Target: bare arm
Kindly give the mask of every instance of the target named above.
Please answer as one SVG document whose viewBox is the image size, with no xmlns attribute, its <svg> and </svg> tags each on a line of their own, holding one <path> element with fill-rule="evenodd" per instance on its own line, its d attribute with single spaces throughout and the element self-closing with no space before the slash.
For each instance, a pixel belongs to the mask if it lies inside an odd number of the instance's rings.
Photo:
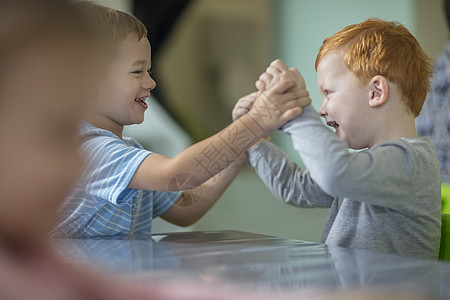
<svg viewBox="0 0 450 300">
<path fill-rule="evenodd" d="M 201 185 L 197 188 L 190 190 L 184 191 L 178 202 L 169 210 L 161 216 L 163 219 L 173 224 L 180 226 L 189 226 L 193 224 L 197 221 L 214 205 L 231 183 L 245 164 L 247 158 L 247 154 L 243 154 L 234 162 L 221 172 Z"/>
<path fill-rule="evenodd" d="M 296 81 L 287 67 L 277 74 L 278 82 L 265 91 L 259 94 L 250 112 L 233 123 L 215 135 L 188 148 L 173 158 L 169 158 L 158 154 L 152 154 L 145 159 L 137 170 L 128 187 L 138 189 L 161 191 L 185 190 L 201 185 L 227 167 L 257 141 L 268 133 L 278 128 L 301 113 L 305 102 L 310 102 L 309 97 L 305 98 L 301 90 L 295 89 Z M 176 180 L 179 176 L 190 176 L 195 186 L 186 187 L 180 186 Z"/>
</svg>

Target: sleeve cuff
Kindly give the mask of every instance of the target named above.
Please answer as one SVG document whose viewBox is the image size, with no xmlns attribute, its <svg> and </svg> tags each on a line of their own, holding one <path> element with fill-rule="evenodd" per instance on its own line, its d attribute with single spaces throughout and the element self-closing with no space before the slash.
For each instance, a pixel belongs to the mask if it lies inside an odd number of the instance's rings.
<svg viewBox="0 0 450 300">
<path fill-rule="evenodd" d="M 247 165 L 253 168 L 256 166 L 257 161 L 260 156 L 261 158 L 261 153 L 263 153 L 267 148 L 267 143 L 269 143 L 268 141 L 264 140 L 256 147 L 250 151 L 249 152 L 248 158 L 247 161 Z"/>
<path fill-rule="evenodd" d="M 319 118 L 318 114 L 315 110 L 312 105 L 307 105 L 309 106 L 304 107 L 301 115 L 288 122 L 278 129 L 278 130 L 284 134 L 291 135 L 293 131 L 294 131 L 299 127 L 301 122 L 304 122 L 306 119 L 310 119 Z"/>
</svg>

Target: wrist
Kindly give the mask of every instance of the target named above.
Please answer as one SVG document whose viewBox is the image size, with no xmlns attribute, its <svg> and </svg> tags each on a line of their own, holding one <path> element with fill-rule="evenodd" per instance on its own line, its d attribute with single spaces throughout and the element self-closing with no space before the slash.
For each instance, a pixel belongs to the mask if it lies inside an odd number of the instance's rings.
<svg viewBox="0 0 450 300">
<path fill-rule="evenodd" d="M 265 125 L 264 116 L 252 109 L 245 115 L 238 119 L 242 121 L 245 125 L 247 127 L 253 132 L 258 139 L 263 138 L 273 131 L 266 123 Z"/>
<path fill-rule="evenodd" d="M 248 151 L 249 153 L 253 150 L 259 147 L 260 144 L 265 141 L 271 141 L 270 136 L 266 136 L 264 137 L 259 140 L 254 144 L 250 147 L 249 147 Z"/>
<path fill-rule="evenodd" d="M 271 131 L 265 123 L 264 125 L 264 117 L 260 114 L 251 110 L 246 114 L 241 117 L 237 120 L 235 121 L 240 121 L 250 130 L 251 130 L 258 139 L 262 138 L 269 134 L 272 130 Z"/>
</svg>

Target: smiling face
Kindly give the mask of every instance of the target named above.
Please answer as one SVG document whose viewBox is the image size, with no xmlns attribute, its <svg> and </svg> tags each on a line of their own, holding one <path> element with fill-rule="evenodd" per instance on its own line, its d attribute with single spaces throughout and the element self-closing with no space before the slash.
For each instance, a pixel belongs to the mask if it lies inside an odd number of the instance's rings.
<svg viewBox="0 0 450 300">
<path fill-rule="evenodd" d="M 319 89 L 323 99 L 322 105 L 319 110 L 319 114 L 326 119 L 327 124 L 336 130 L 336 135 L 343 141 L 347 143 L 350 148 L 357 149 L 362 149 L 368 147 L 371 143 L 372 133 L 372 129 L 370 125 L 374 119 L 369 103 L 371 93 L 368 84 L 366 85 L 347 69 L 343 61 L 341 53 L 338 50 L 325 56 L 320 62 L 317 69 L 317 80 Z"/>
<path fill-rule="evenodd" d="M 95 114 L 89 121 L 94 125 L 112 131 L 120 136 L 124 125 L 138 124 L 143 122 L 145 110 L 149 107 L 144 101 L 150 96 L 150 91 L 156 87 L 156 84 L 149 74 L 151 65 L 150 46 L 148 39 L 144 37 L 139 42 L 135 34 L 129 34 L 123 41 L 119 42 L 103 79 L 98 87 L 94 108 Z"/>
</svg>

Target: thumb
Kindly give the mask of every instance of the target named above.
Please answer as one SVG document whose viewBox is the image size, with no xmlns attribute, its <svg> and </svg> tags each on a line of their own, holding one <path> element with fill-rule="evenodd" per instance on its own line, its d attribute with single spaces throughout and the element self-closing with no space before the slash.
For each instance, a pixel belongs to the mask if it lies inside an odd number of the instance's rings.
<svg viewBox="0 0 450 300">
<path fill-rule="evenodd" d="M 284 125 L 285 124 L 290 121 L 294 119 L 302 114 L 303 110 L 301 107 L 297 107 L 290 109 L 283 113 L 284 114 L 280 117 Z"/>
</svg>

